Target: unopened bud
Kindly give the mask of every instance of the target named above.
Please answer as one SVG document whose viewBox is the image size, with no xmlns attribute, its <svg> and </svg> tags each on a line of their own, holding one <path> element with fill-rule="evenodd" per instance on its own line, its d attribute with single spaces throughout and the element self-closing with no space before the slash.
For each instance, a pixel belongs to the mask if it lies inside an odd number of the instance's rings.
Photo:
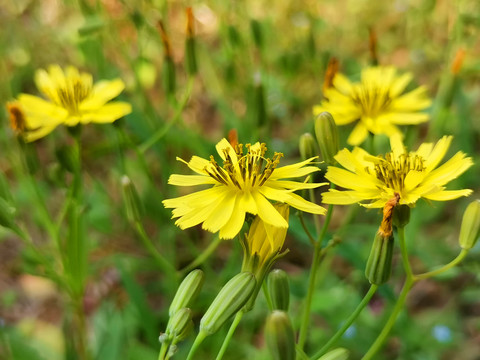
<svg viewBox="0 0 480 360">
<path fill-rule="evenodd" d="M 300 154 L 303 161 L 304 160 L 305 160 L 318 156 L 318 152 L 316 143 L 314 137 L 309 133 L 304 133 L 304 134 L 300 136 L 299 145 Z"/>
<path fill-rule="evenodd" d="M 367 278 L 371 284 L 380 285 L 388 281 L 391 274 L 394 240 L 393 234 L 385 235 L 378 231 L 375 237 L 367 263 L 365 273 Z"/>
<path fill-rule="evenodd" d="M 472 248 L 476 243 L 480 234 L 480 200 L 475 200 L 469 204 L 467 208 L 464 213 L 460 232 L 459 241 L 460 245 L 463 249 L 468 250 Z"/>
<path fill-rule="evenodd" d="M 281 310 L 287 312 L 289 307 L 289 294 L 290 296 L 288 277 L 285 271 L 279 269 L 275 269 L 269 274 L 268 279 L 268 292 L 272 301 L 272 305 L 274 310 Z"/>
<path fill-rule="evenodd" d="M 334 156 L 336 155 L 339 150 L 339 143 L 338 132 L 337 127 L 333 118 L 331 114 L 327 112 L 322 112 L 316 117 L 315 122 L 315 132 L 318 144 L 324 161 L 329 165 L 333 165 L 335 162 Z"/>
<path fill-rule="evenodd" d="M 410 207 L 407 205 L 396 205 L 395 210 L 393 216 L 393 224 L 398 228 L 404 227 L 409 223 L 410 217 Z"/>
<path fill-rule="evenodd" d="M 265 334 L 266 341 L 271 355 L 274 360 L 295 360 L 296 353 L 295 348 L 295 337 L 292 325 L 289 317 L 287 313 L 283 311 L 273 311 L 268 317 L 266 321 Z"/>
<path fill-rule="evenodd" d="M 326 354 L 315 360 L 347 360 L 349 356 L 349 351 L 346 349 L 342 348 L 338 348 L 331 351 Z"/>
<path fill-rule="evenodd" d="M 172 344 L 175 344 L 182 340 L 186 338 L 193 329 L 193 324 L 191 312 L 190 308 L 182 308 L 176 312 L 170 320 L 167 327 L 166 333 L 172 340 Z"/>
<path fill-rule="evenodd" d="M 185 46 L 185 57 L 187 70 L 190 75 L 195 75 L 197 72 L 196 50 L 195 47 L 194 24 L 194 18 L 192 8 L 188 7 L 186 11 L 187 15 L 187 34 Z"/>
<path fill-rule="evenodd" d="M 169 311 L 169 316 L 171 317 L 178 311 L 183 308 L 188 307 L 190 303 L 194 300 L 199 293 L 203 285 L 204 281 L 204 275 L 202 270 L 196 269 L 189 273 L 182 282 L 178 288 L 174 298 L 170 306 Z"/>
<path fill-rule="evenodd" d="M 130 179 L 127 175 L 123 175 L 121 179 L 123 194 L 124 203 L 126 211 L 127 217 L 131 222 L 137 222 L 141 220 L 143 212 L 143 206 L 137 191 L 134 185 Z"/>
<path fill-rule="evenodd" d="M 258 20 L 252 19 L 250 23 L 250 25 L 254 42 L 256 46 L 260 49 L 262 49 L 263 45 L 263 39 L 261 26 L 259 21 Z"/>
<path fill-rule="evenodd" d="M 256 280 L 254 275 L 249 272 L 241 272 L 227 282 L 215 298 L 202 318 L 200 324 L 200 331 L 208 335 L 215 333 L 229 318 L 235 314 L 244 306 L 251 296 L 256 286 Z"/>
</svg>

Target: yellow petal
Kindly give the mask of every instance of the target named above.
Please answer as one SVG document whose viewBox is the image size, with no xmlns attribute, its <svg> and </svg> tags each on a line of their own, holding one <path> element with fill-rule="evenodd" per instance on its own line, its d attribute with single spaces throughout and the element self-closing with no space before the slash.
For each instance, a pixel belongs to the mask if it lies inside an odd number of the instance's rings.
<svg viewBox="0 0 480 360">
<path fill-rule="evenodd" d="M 272 173 L 269 179 L 272 180 L 288 178 L 293 178 L 307 175 L 320 170 L 318 167 L 312 166 L 304 166 L 310 163 L 318 157 L 314 157 L 309 159 L 308 159 L 301 162 L 281 167 L 275 168 Z"/>
<path fill-rule="evenodd" d="M 406 73 L 402 75 L 401 75 L 395 79 L 391 85 L 390 90 L 390 98 L 394 98 L 401 94 L 405 89 L 412 79 L 413 77 L 411 73 Z"/>
<path fill-rule="evenodd" d="M 428 173 L 435 168 L 441 161 L 444 157 L 450 145 L 453 138 L 452 136 L 443 136 L 435 145 L 431 151 L 428 155 L 428 157 L 424 158 L 424 165 Z M 431 146 L 430 149 L 433 145 L 431 144 L 427 144 Z M 422 151 L 426 151 L 423 148 Z"/>
<path fill-rule="evenodd" d="M 129 103 L 121 102 L 112 102 L 102 106 L 101 108 L 96 109 L 91 112 L 82 113 L 82 117 L 81 122 L 85 124 L 90 122 L 101 123 L 110 123 L 132 112 L 132 108 Z"/>
<path fill-rule="evenodd" d="M 226 224 L 220 229 L 219 236 L 222 239 L 230 239 L 234 237 L 239 233 L 243 226 L 245 221 L 245 212 L 238 208 L 236 202 L 235 207 L 235 211 L 233 211 L 230 218 Z"/>
<path fill-rule="evenodd" d="M 362 143 L 368 135 L 368 131 L 364 124 L 362 122 L 358 122 L 357 124 L 351 133 L 347 140 L 347 143 L 351 145 L 358 145 Z"/>
<path fill-rule="evenodd" d="M 192 186 L 210 184 L 217 184 L 217 181 L 209 176 L 199 175 L 185 175 L 173 174 L 169 177 L 168 184 L 180 186 Z"/>
<path fill-rule="evenodd" d="M 446 190 L 426 195 L 424 197 L 431 200 L 438 201 L 446 201 L 456 199 L 462 196 L 469 196 L 472 192 L 472 190 L 468 189 L 464 189 L 462 190 Z"/>
<path fill-rule="evenodd" d="M 258 212 L 258 216 L 265 222 L 277 227 L 288 227 L 288 223 L 286 221 L 281 215 L 267 199 L 259 192 L 253 192 L 252 195 L 254 199 L 257 206 Z"/>
<path fill-rule="evenodd" d="M 223 197 L 219 197 L 216 203 L 212 206 L 213 208 L 209 216 L 205 220 L 201 228 L 214 233 L 218 231 L 228 222 L 231 217 L 233 211 L 235 211 L 234 207 L 236 199 L 234 191 L 233 194 L 228 188 L 224 188 L 224 192 Z"/>
<path fill-rule="evenodd" d="M 85 111 L 97 109 L 101 107 L 109 101 L 117 96 L 124 90 L 125 86 L 124 82 L 118 78 L 114 80 L 108 81 L 107 80 L 101 81 L 95 84 L 92 90 L 92 94 L 80 104 L 81 111 Z"/>
<path fill-rule="evenodd" d="M 462 152 L 458 152 L 450 159 L 445 163 L 439 167 L 428 174 L 423 183 L 428 184 L 432 183 L 438 186 L 442 186 L 448 182 L 458 177 L 469 168 L 473 165 L 472 159 L 468 157 Z"/>
</svg>

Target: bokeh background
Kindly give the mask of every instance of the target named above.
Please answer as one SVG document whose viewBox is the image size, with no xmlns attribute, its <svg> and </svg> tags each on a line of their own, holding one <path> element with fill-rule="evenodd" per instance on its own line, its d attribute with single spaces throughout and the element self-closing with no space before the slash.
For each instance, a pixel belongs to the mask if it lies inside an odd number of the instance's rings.
<svg viewBox="0 0 480 360">
<path fill-rule="evenodd" d="M 402 0 L 378 2 L 364 0 L 268 1 L 1 0 L 0 5 L 0 98 L 2 105 L 22 92 L 38 94 L 33 81 L 34 71 L 52 64 L 73 65 L 93 74 L 96 80 L 120 77 L 127 85 L 119 99 L 132 103 L 133 113 L 111 125 L 89 125 L 82 130 L 84 183 L 86 202 L 84 211 L 90 245 L 89 278 L 84 303 L 88 319 L 90 345 L 95 359 L 157 359 L 159 347 L 158 336 L 167 324 L 169 304 L 178 285 L 172 275 L 161 271 L 145 249 L 127 220 L 122 200 L 121 177 L 126 173 L 136 185 L 144 207 L 143 224 L 157 247 L 178 269 L 186 265 L 212 242 L 213 235 L 198 228 L 182 231 L 175 226 L 161 200 L 179 195 L 179 190 L 167 185 L 169 174 L 189 172 L 176 156 L 187 160 L 194 154 L 205 157 L 214 154 L 214 145 L 234 128 L 241 143 L 264 141 L 271 151 L 283 151 L 286 163 L 299 160 L 298 142 L 301 134 L 313 131 L 312 107 L 320 102 L 326 66 L 332 57 L 338 58 L 340 70 L 354 80 L 373 60 L 372 43 L 379 65 L 392 65 L 415 74 L 411 87 L 426 85 L 433 100 L 430 122 L 407 130 L 407 144 L 416 147 L 423 140 L 433 141 L 445 134 L 455 135 L 449 154 L 462 150 L 479 161 L 480 117 L 480 2 L 473 0 Z M 480 360 L 480 248 L 476 246 L 458 268 L 416 285 L 379 359 L 443 359 Z M 54 283 L 40 276 L 42 268 L 16 236 L 0 227 L 0 359 L 74 359 L 62 328 L 66 304 Z M 379 211 L 356 207 L 336 207 L 328 235 L 341 241 L 322 263 L 314 303 L 307 351 L 314 351 L 327 341 L 361 300 L 369 285 L 363 273 L 370 246 L 382 215 Z M 406 235 L 414 269 L 420 273 L 450 261 L 459 251 L 458 236 L 462 213 L 470 200 L 479 197 L 479 168 L 477 164 L 453 184 L 455 188 L 472 188 L 473 197 L 444 203 L 419 203 L 413 211 Z M 70 142 L 66 129 L 61 127 L 30 147 L 30 166 L 53 214 L 61 209 L 69 176 L 62 162 L 62 151 Z M 395 252 L 393 279 L 384 286 L 338 344 L 351 350 L 351 359 L 360 358 L 380 332 L 404 280 L 399 251 Z M 31 192 L 25 180 L 15 171 L 18 158 L 6 111 L 0 111 L 0 168 L 15 199 L 18 221 L 26 226 L 38 244 L 46 243 L 46 233 L 39 224 L 39 210 L 31 204 Z M 290 274 L 292 304 L 290 314 L 297 327 L 306 290 L 312 250 L 293 211 L 286 245 L 291 252 L 276 265 Z M 202 267 L 207 281 L 194 310 L 196 323 L 221 286 L 241 268 L 242 251 L 238 241 L 225 241 Z M 261 295 L 254 310 L 244 318 L 225 357 L 229 359 L 269 359 L 262 334 L 267 308 Z M 198 74 L 189 76 L 185 52 L 187 6 L 193 9 Z M 224 336 L 207 338 L 197 358 L 212 359 Z M 160 21 L 169 39 L 172 64 L 166 60 L 167 51 L 158 26 Z M 193 336 L 180 346 L 175 358 L 184 359 Z M 342 147 L 350 129 L 341 127 Z M 378 140 L 380 148 L 387 151 L 387 138 Z"/>
</svg>

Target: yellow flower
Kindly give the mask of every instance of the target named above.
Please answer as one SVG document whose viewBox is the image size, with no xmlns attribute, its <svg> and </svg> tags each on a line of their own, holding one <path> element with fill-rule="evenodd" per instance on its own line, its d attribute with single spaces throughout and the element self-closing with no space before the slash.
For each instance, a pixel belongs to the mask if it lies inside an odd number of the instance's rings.
<svg viewBox="0 0 480 360">
<path fill-rule="evenodd" d="M 103 81 L 93 84 L 92 75 L 85 73 L 81 73 L 75 68 L 71 66 L 67 67 L 65 71 L 57 65 L 51 65 L 47 71 L 42 69 L 38 70 L 35 75 L 35 82 L 38 89 L 48 100 L 28 94 L 20 94 L 17 101 L 25 115 L 25 127 L 24 134 L 26 141 L 33 141 L 45 136 L 55 129 L 60 124 L 71 126 L 92 122 L 101 123 L 110 123 L 131 112 L 131 105 L 124 102 L 108 102 L 122 92 L 125 86 L 122 80 Z"/>
<path fill-rule="evenodd" d="M 341 191 L 331 189 L 322 195 L 324 203 L 333 204 L 350 204 L 359 202 L 364 207 L 381 208 L 392 198 L 399 196 L 399 204 L 413 206 L 419 198 L 437 201 L 444 201 L 470 195 L 472 191 L 468 189 L 458 190 L 445 190 L 445 185 L 450 181 L 456 178 L 473 165 L 472 159 L 461 152 L 457 152 L 453 157 L 440 166 L 438 166 L 444 157 L 452 140 L 452 136 L 445 136 L 436 143 L 424 143 L 415 151 L 408 152 L 401 141 L 401 135 L 393 135 L 390 140 L 392 151 L 384 156 L 373 156 L 357 146 L 352 152 L 344 148 L 334 157 L 345 169 L 334 167 L 328 167 L 326 178 L 335 184 L 349 190 Z"/>
<path fill-rule="evenodd" d="M 165 208 L 173 208 L 173 218 L 177 218 L 176 225 L 183 229 L 203 223 L 202 228 L 214 233 L 220 231 L 220 238 L 227 239 L 233 238 L 241 229 L 244 223 L 246 213 L 257 215 L 265 222 L 276 227 L 288 228 L 288 223 L 267 199 L 288 204 L 300 210 L 316 214 L 324 214 L 326 210 L 320 206 L 305 200 L 293 192 L 297 190 L 315 188 L 325 183 L 305 183 L 281 179 L 304 176 L 320 170 L 314 166 L 305 166 L 312 163 L 316 158 L 311 158 L 302 162 L 282 167 L 278 167 L 282 153 L 275 153 L 273 159 L 265 158 L 266 146 L 257 142 L 255 145 L 246 144 L 247 151 L 244 155 L 243 145 L 239 144 L 233 147 L 226 139 L 222 139 L 215 147 L 223 162 L 223 166 L 218 165 L 213 156 L 208 160 L 195 156 L 187 163 L 181 159 L 177 158 L 199 175 L 170 175 L 169 184 L 180 186 L 213 185 L 213 187 L 173 199 L 163 200 Z"/>
<path fill-rule="evenodd" d="M 406 87 L 412 79 L 412 75 L 408 73 L 398 76 L 394 67 L 371 67 L 363 70 L 361 74 L 361 81 L 357 83 L 352 83 L 343 74 L 336 74 L 333 81 L 333 86 L 324 90 L 325 99 L 319 106 L 315 106 L 313 110 L 315 115 L 325 111 L 330 112 L 334 118 L 337 125 L 343 125 L 358 121 L 347 141 L 350 145 L 359 145 L 364 141 L 369 132 L 373 134 L 385 134 L 389 137 L 400 132 L 397 125 L 419 124 L 428 120 L 428 114 L 418 112 L 430 106 L 431 102 L 426 93 L 426 88 L 422 86 L 403 94 Z"/>
<path fill-rule="evenodd" d="M 255 273 L 257 268 L 261 268 L 271 260 L 279 255 L 284 243 L 286 236 L 287 228 L 280 227 L 276 227 L 262 221 L 257 215 L 249 228 L 249 233 L 243 241 L 245 252 L 244 266 L 242 266 L 242 271 L 248 271 Z M 282 216 L 288 222 L 289 214 L 289 206 L 285 204 L 275 204 L 274 207 Z M 256 258 L 253 268 L 245 268 L 245 262 L 246 260 Z"/>
</svg>

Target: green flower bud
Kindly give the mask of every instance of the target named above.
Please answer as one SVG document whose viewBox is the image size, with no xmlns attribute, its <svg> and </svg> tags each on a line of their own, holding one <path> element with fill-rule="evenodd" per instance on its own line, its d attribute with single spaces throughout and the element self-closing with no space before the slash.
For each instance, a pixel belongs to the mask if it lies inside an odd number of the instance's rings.
<svg viewBox="0 0 480 360">
<path fill-rule="evenodd" d="M 304 134 L 300 136 L 299 145 L 300 154 L 302 159 L 303 160 L 310 159 L 310 158 L 318 156 L 318 152 L 316 143 L 313 137 L 310 133 L 304 133 Z"/>
<path fill-rule="evenodd" d="M 200 331 L 208 335 L 215 333 L 230 317 L 238 312 L 247 302 L 255 289 L 256 283 L 255 276 L 249 272 L 241 272 L 227 282 L 218 294 L 200 321 Z"/>
<path fill-rule="evenodd" d="M 393 215 L 393 223 L 397 228 L 404 227 L 409 223 L 410 217 L 410 207 L 407 205 L 397 205 L 395 208 Z"/>
<path fill-rule="evenodd" d="M 388 281 L 391 274 L 394 240 L 393 234 L 387 235 L 383 235 L 379 230 L 375 237 L 367 263 L 365 273 L 367 278 L 371 284 L 379 285 Z"/>
<path fill-rule="evenodd" d="M 182 282 L 178 288 L 174 298 L 170 306 L 169 311 L 169 316 L 171 317 L 178 311 L 183 308 L 186 308 L 196 297 L 200 291 L 203 285 L 204 279 L 204 275 L 202 270 L 196 269 L 189 273 Z"/>
<path fill-rule="evenodd" d="M 289 317 L 285 311 L 273 311 L 268 317 L 266 321 L 265 332 L 265 338 L 271 355 L 274 360 L 295 360 L 296 355 L 295 346 L 295 337 L 292 325 Z"/>
<path fill-rule="evenodd" d="M 175 94 L 176 86 L 176 79 L 175 66 L 172 58 L 170 57 L 165 57 L 165 60 L 163 66 L 163 79 L 165 92 L 170 95 L 171 95 Z"/>
<path fill-rule="evenodd" d="M 143 213 L 143 206 L 137 191 L 130 179 L 127 175 L 123 175 L 121 179 L 123 194 L 124 203 L 126 211 L 127 218 L 132 222 L 137 222 L 141 220 Z"/>
<path fill-rule="evenodd" d="M 250 20 L 250 25 L 254 42 L 256 46 L 260 49 L 264 48 L 263 47 L 263 39 L 261 25 L 259 21 L 254 19 Z"/>
<path fill-rule="evenodd" d="M 343 348 L 338 348 L 331 351 L 317 359 L 315 360 L 347 360 L 349 356 L 349 351 Z"/>
<path fill-rule="evenodd" d="M 289 293 L 290 295 L 288 277 L 285 271 L 279 269 L 275 269 L 269 274 L 268 279 L 268 292 L 272 301 L 272 305 L 274 310 L 281 310 L 287 312 L 289 307 Z"/>
<path fill-rule="evenodd" d="M 172 344 L 175 344 L 182 340 L 186 338 L 193 329 L 193 324 L 191 312 L 190 308 L 182 308 L 176 312 L 170 320 L 167 327 L 166 333 L 172 340 Z"/>
<path fill-rule="evenodd" d="M 189 75 L 195 75 L 198 70 L 197 66 L 196 55 L 194 31 L 194 18 L 192 8 L 188 6 L 187 10 L 187 34 L 185 46 L 185 53 L 186 67 Z"/>
<path fill-rule="evenodd" d="M 459 241 L 460 245 L 463 249 L 468 250 L 472 248 L 476 243 L 480 234 L 480 200 L 475 200 L 469 204 L 467 208 L 464 213 L 460 232 Z"/>
<path fill-rule="evenodd" d="M 339 140 L 337 127 L 333 118 L 331 114 L 327 112 L 322 112 L 316 117 L 315 122 L 315 132 L 318 144 L 324 161 L 329 165 L 333 165 L 335 162 L 334 156 L 338 153 L 339 149 Z"/>
</svg>

